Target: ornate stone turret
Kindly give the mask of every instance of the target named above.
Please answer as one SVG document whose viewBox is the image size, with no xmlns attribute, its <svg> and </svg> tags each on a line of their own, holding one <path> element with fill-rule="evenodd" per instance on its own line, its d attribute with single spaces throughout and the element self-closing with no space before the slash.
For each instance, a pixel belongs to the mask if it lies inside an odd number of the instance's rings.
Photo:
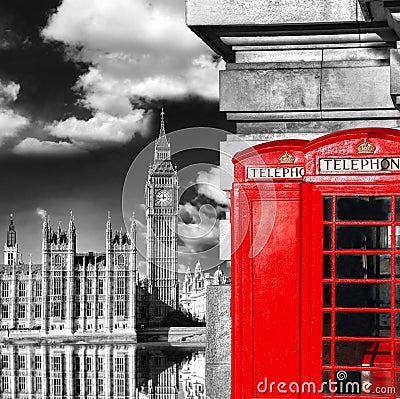
<svg viewBox="0 0 400 399">
<path fill-rule="evenodd" d="M 214 274 L 213 279 L 214 280 L 213 283 L 214 285 L 218 285 L 225 284 L 226 282 L 226 277 L 223 272 L 220 268 L 220 265 L 218 265 L 218 269 L 217 270 Z"/>
<path fill-rule="evenodd" d="M 136 229 L 134 220 L 131 220 L 130 232 L 124 231 L 122 227 L 113 234 L 110 213 L 108 213 L 108 217 L 106 225 L 106 263 L 105 267 L 106 283 L 104 291 L 105 297 L 109 299 L 105 303 L 104 313 L 105 317 L 104 326 L 105 332 L 112 333 L 117 328 L 123 327 L 131 336 L 135 336 L 136 316 Z"/>
<path fill-rule="evenodd" d="M 68 249 L 71 250 L 75 251 L 76 239 L 76 228 L 74 222 L 74 217 L 72 211 L 70 211 L 70 219 L 68 229 Z"/>
<path fill-rule="evenodd" d="M 160 131 L 159 136 L 156 141 L 154 152 L 154 166 L 158 166 L 161 163 L 166 160 L 170 160 L 170 144 L 166 136 L 165 127 L 164 117 L 165 113 L 162 107 L 161 114 Z"/>
<path fill-rule="evenodd" d="M 48 211 L 44 211 L 44 214 L 42 228 L 42 250 L 47 250 L 48 248 L 50 237 L 51 231 L 50 233 L 49 218 L 47 212 Z"/>
<path fill-rule="evenodd" d="M 202 269 L 201 265 L 200 260 L 198 260 L 195 266 L 194 274 L 195 278 L 200 276 L 202 273 Z"/>
<path fill-rule="evenodd" d="M 10 220 L 9 229 L 7 233 L 7 247 L 12 247 L 16 246 L 16 232 L 13 220 L 13 216 L 14 215 L 10 214 Z"/>
<path fill-rule="evenodd" d="M 164 110 L 161 110 L 160 132 L 155 144 L 154 161 L 150 166 L 146 189 L 147 248 L 147 270 L 149 293 L 149 325 L 154 326 L 159 326 L 168 313 L 178 308 L 177 248 L 178 184 L 177 168 L 171 161 L 170 145 L 166 136 L 164 118 Z"/>
<path fill-rule="evenodd" d="M 41 334 L 48 335 L 50 326 L 57 328 L 65 333 L 73 333 L 74 270 L 76 251 L 76 229 L 73 215 L 71 210 L 67 231 L 63 231 L 60 220 L 56 231 L 53 231 L 49 223 L 49 219 L 46 212 L 43 222 L 42 233 L 42 318 Z"/>
<path fill-rule="evenodd" d="M 12 213 L 10 216 L 10 220 L 7 235 L 6 241 L 4 247 L 4 265 L 15 265 L 22 264 L 22 257 L 19 251 L 17 240 L 17 235 Z"/>
<path fill-rule="evenodd" d="M 112 229 L 111 218 L 111 214 L 109 210 L 108 213 L 108 214 L 106 226 L 106 248 L 107 252 L 111 247 L 112 237 Z"/>
<path fill-rule="evenodd" d="M 189 265 L 185 274 L 182 290 L 182 293 L 185 294 L 189 293 L 191 290 L 192 283 L 193 277 Z"/>
</svg>

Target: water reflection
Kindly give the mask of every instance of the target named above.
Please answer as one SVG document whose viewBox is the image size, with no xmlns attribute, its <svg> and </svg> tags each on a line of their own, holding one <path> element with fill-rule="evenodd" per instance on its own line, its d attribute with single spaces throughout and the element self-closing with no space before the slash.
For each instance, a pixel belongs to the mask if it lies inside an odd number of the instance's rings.
<svg viewBox="0 0 400 399">
<path fill-rule="evenodd" d="M 120 344 L 103 344 L 81 343 L 79 344 L 56 344 L 52 345 L 28 344 L 24 345 L 0 344 L 0 398 L 9 399 L 69 398 L 84 399 L 107 398 L 128 399 L 205 399 L 205 358 L 203 348 L 193 348 L 172 346 Z"/>
</svg>

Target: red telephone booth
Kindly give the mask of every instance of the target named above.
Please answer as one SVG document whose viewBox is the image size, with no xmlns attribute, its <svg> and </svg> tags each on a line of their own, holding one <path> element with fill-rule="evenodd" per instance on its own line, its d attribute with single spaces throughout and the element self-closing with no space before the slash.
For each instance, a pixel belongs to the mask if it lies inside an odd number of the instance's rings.
<svg viewBox="0 0 400 399">
<path fill-rule="evenodd" d="M 232 388 L 232 399 L 273 398 L 400 398 L 400 132 L 396 130 L 367 128 L 338 132 L 312 141 L 286 140 L 263 144 L 239 153 L 234 157 L 235 177 L 232 193 Z"/>
</svg>

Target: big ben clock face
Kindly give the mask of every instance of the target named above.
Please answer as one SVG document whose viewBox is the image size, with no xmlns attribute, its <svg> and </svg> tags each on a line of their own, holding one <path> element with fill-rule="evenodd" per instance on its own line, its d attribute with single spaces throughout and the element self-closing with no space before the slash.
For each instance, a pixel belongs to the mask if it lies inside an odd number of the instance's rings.
<svg viewBox="0 0 400 399">
<path fill-rule="evenodd" d="M 160 190 L 159 192 L 158 190 L 155 196 L 155 204 L 160 206 L 164 206 L 169 205 L 172 203 L 172 195 L 170 191 L 166 190 Z"/>
</svg>

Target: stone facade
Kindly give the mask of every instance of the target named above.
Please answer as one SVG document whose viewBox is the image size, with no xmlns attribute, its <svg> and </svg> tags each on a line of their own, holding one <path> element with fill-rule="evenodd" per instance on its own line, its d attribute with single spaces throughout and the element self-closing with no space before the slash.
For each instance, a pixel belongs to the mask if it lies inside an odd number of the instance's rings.
<svg viewBox="0 0 400 399">
<path fill-rule="evenodd" d="M 178 184 L 177 167 L 171 162 L 170 145 L 166 136 L 164 124 L 164 114 L 162 110 L 160 133 L 155 145 L 154 161 L 149 170 L 146 186 L 146 195 L 147 243 L 147 279 L 146 284 L 149 295 L 148 300 L 149 326 L 160 326 L 165 318 L 170 312 L 178 309 L 179 291 L 177 268 L 177 244 L 178 204 Z"/>
<path fill-rule="evenodd" d="M 230 281 L 228 279 L 218 265 L 217 271 L 212 276 L 208 273 L 203 272 L 200 261 L 197 261 L 193 274 L 191 271 L 189 266 L 186 272 L 180 294 L 180 306 L 183 311 L 198 321 L 205 322 L 207 313 L 207 300 L 206 302 L 207 287 L 211 285 L 219 285 L 226 284 Z"/>
<path fill-rule="evenodd" d="M 126 334 L 135 339 L 136 313 L 136 227 L 133 221 L 129 232 L 112 232 L 110 217 L 106 225 L 106 253 L 77 253 L 76 248 L 76 230 L 72 214 L 67 231 L 62 231 L 61 224 L 55 231 L 51 228 L 48 217 L 44 218 L 42 233 L 42 264 L 23 264 L 19 253 L 14 222 L 10 220 L 10 228 L 15 232 L 15 240 L 7 240 L 4 249 L 4 257 L 9 263 L 0 267 L 0 291 L 1 311 L 0 328 L 9 332 L 20 330 L 42 335 L 105 334 Z"/>
<path fill-rule="evenodd" d="M 207 325 L 207 334 L 206 339 L 207 343 L 206 350 L 206 391 L 209 398 L 218 399 L 230 399 L 231 369 L 231 342 L 230 311 L 231 285 L 221 285 L 219 286 L 209 286 L 207 292 L 207 302 L 208 312 L 206 321 Z"/>
</svg>

